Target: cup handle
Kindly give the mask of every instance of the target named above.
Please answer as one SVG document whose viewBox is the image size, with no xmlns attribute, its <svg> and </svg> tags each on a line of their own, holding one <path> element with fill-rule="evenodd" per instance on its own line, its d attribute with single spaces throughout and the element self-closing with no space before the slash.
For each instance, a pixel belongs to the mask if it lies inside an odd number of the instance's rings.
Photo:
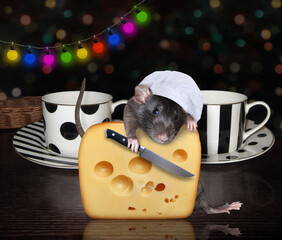
<svg viewBox="0 0 282 240">
<path fill-rule="evenodd" d="M 112 102 L 111 111 L 113 113 L 115 109 L 118 105 L 125 104 L 127 104 L 128 100 L 121 100 L 117 101 L 113 103 Z"/>
<path fill-rule="evenodd" d="M 264 126 L 269 119 L 271 114 L 271 111 L 269 105 L 264 102 L 260 101 L 255 101 L 255 102 L 248 104 L 246 104 L 245 112 L 246 116 L 247 114 L 252 107 L 256 105 L 260 105 L 264 106 L 267 110 L 267 114 L 265 118 L 259 125 L 252 129 L 248 131 L 243 133 L 243 142 L 246 139 L 255 132 Z"/>
</svg>

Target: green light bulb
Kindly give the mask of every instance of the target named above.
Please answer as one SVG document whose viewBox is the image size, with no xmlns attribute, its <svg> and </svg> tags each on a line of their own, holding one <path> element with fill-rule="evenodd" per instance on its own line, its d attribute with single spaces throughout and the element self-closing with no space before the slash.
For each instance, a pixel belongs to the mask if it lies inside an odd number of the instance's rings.
<svg viewBox="0 0 282 240">
<path fill-rule="evenodd" d="M 61 55 L 61 60 L 65 63 L 69 63 L 71 61 L 72 57 L 73 56 L 69 53 L 71 52 L 63 52 Z"/>
<path fill-rule="evenodd" d="M 146 22 L 148 18 L 148 16 L 146 12 L 144 11 L 140 11 L 137 15 L 137 20 L 142 23 Z"/>
</svg>

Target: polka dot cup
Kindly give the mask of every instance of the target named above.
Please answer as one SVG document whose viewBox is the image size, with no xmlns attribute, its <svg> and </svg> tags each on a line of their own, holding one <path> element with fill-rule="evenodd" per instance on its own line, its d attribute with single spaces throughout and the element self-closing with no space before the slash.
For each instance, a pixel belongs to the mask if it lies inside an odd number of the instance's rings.
<svg viewBox="0 0 282 240">
<path fill-rule="evenodd" d="M 247 103 L 247 96 L 239 93 L 224 91 L 201 91 L 203 99 L 203 109 L 201 118 L 198 123 L 198 127 L 202 146 L 202 154 L 216 154 L 233 152 L 239 148 L 243 141 L 260 129 L 265 125 L 269 118 L 271 113 L 269 106 L 265 102 L 257 101 L 251 103 Z M 252 129 L 246 132 L 246 116 L 250 108 L 256 105 L 261 105 L 265 107 L 267 111 L 266 117 L 262 122 Z"/>
<path fill-rule="evenodd" d="M 47 147 L 52 151 L 63 156 L 77 158 L 81 138 L 76 128 L 75 119 L 75 105 L 80 91 L 68 91 L 66 92 L 58 92 L 45 95 L 42 98 L 42 107 L 45 139 Z M 85 91 L 84 94 L 80 110 L 80 118 L 82 126 L 85 132 L 91 125 L 112 120 L 112 114 L 114 110 L 118 105 L 127 103 L 127 100 L 122 100 L 112 103 L 112 97 L 111 95 L 99 92 Z"/>
</svg>

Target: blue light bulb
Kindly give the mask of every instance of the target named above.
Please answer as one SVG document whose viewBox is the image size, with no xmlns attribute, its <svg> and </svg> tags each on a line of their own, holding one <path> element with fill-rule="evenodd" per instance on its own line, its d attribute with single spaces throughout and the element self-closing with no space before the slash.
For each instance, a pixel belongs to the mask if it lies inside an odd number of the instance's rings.
<svg viewBox="0 0 282 240">
<path fill-rule="evenodd" d="M 118 35 L 117 34 L 113 34 L 109 36 L 109 42 L 110 44 L 115 46 L 116 45 L 119 43 L 120 39 Z"/>
<path fill-rule="evenodd" d="M 27 53 L 24 58 L 24 59 L 26 63 L 31 65 L 32 64 L 35 62 L 35 55 L 31 53 Z"/>
</svg>

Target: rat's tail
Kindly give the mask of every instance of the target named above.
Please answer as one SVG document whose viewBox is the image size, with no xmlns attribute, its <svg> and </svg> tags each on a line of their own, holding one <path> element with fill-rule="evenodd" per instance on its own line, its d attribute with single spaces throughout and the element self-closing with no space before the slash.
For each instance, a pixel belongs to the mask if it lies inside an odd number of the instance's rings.
<svg viewBox="0 0 282 240">
<path fill-rule="evenodd" d="M 84 78 L 82 83 L 79 95 L 77 101 L 75 109 L 75 118 L 76 128 L 78 132 L 81 137 L 82 138 L 85 132 L 84 131 L 82 127 L 79 114 L 82 101 L 84 92 L 85 91 L 86 79 Z"/>
</svg>

